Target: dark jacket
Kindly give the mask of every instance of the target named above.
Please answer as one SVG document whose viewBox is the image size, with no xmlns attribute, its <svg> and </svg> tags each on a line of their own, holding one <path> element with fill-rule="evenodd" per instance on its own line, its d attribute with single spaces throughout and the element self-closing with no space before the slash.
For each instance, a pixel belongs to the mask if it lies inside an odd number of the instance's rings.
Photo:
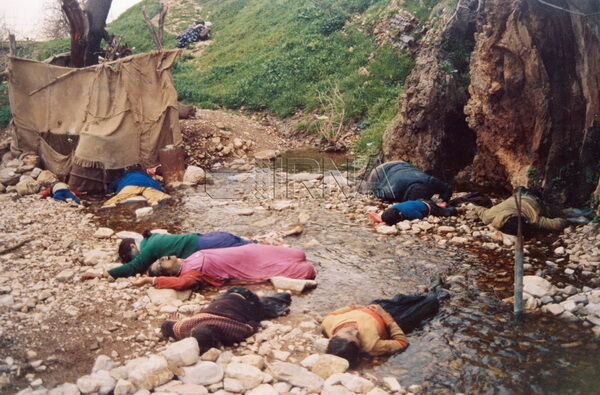
<svg viewBox="0 0 600 395">
<path fill-rule="evenodd" d="M 436 178 L 425 173 L 407 162 L 399 161 L 395 161 L 382 164 L 373 170 L 368 179 L 367 183 L 372 193 L 377 197 L 384 200 L 395 202 L 400 202 L 408 200 L 410 190 L 413 188 L 418 188 L 422 191 L 422 195 L 417 197 L 423 199 L 430 199 L 434 194 L 438 194 L 442 200 L 448 201 L 452 193 L 452 187 Z"/>
</svg>

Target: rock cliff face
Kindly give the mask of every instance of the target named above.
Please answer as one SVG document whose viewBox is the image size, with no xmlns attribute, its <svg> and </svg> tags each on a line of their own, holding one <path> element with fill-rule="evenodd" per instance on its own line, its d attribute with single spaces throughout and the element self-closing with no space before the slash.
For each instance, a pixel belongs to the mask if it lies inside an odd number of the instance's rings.
<svg viewBox="0 0 600 395">
<path fill-rule="evenodd" d="M 474 45 L 473 35 L 475 26 L 474 13 L 470 8 L 475 6 L 476 1 L 467 1 L 468 7 L 462 8 L 452 17 L 448 14 L 434 25 L 420 42 L 420 49 L 416 57 L 416 66 L 406 82 L 406 88 L 400 100 L 399 114 L 392 127 L 384 136 L 384 156 L 386 160 L 404 159 L 410 161 L 427 172 L 449 180 L 460 170 L 472 162 L 475 151 L 475 135 L 466 122 L 463 109 L 467 99 L 469 57 Z"/>
<path fill-rule="evenodd" d="M 596 185 L 600 171 L 600 14 L 584 16 L 579 14 L 600 13 L 600 1 L 553 0 L 553 4 L 566 9 L 561 10 L 534 0 L 488 0 L 464 10 L 476 19 L 476 31 L 473 37 L 474 47 L 470 57 L 468 93 L 460 91 L 460 70 L 452 75 L 447 69 L 450 43 L 471 31 L 463 22 L 467 17 L 451 19 L 446 33 L 429 48 L 425 42 L 418 59 L 435 50 L 439 54 L 430 63 L 418 65 L 408 80 L 397 123 L 384 139 L 386 159 L 404 158 L 449 180 L 460 171 L 459 178 L 472 180 L 479 185 L 507 189 L 519 185 L 542 186 L 545 195 L 561 202 L 580 203 L 588 198 Z"/>
</svg>

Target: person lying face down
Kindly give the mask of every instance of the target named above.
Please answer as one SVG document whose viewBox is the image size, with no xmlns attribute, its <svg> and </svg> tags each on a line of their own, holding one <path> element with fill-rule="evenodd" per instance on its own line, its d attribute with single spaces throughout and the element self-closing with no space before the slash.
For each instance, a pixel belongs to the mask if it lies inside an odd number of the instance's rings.
<svg viewBox="0 0 600 395">
<path fill-rule="evenodd" d="M 164 336 L 178 340 L 188 337 L 195 337 L 202 353 L 213 347 L 228 346 L 242 341 L 256 332 L 262 320 L 287 314 L 291 300 L 290 295 L 286 293 L 277 294 L 271 297 L 260 298 L 252 292 L 244 288 L 236 287 L 228 290 L 223 294 L 218 296 L 206 307 L 192 317 L 179 320 L 166 320 L 161 327 L 161 331 Z M 273 306 L 273 302 L 279 305 L 278 309 L 268 308 Z"/>
<path fill-rule="evenodd" d="M 391 226 L 403 220 L 423 219 L 429 215 L 447 217 L 457 215 L 458 212 L 456 208 L 452 207 L 448 208 L 438 206 L 434 201 L 420 199 L 418 200 L 411 200 L 395 204 L 386 209 L 381 215 L 381 220 L 389 226 Z"/>
<path fill-rule="evenodd" d="M 544 207 L 542 202 L 533 191 L 523 187 L 517 187 L 521 191 L 522 229 L 524 237 L 530 237 L 537 230 L 560 231 L 568 225 L 568 220 L 561 218 L 550 218 L 543 216 L 544 212 Z M 491 225 L 503 233 L 513 235 L 517 235 L 518 223 L 518 212 L 517 203 L 513 195 L 511 197 L 496 205 L 490 208 L 482 207 L 476 205 L 474 209 L 484 224 Z"/>
<path fill-rule="evenodd" d="M 366 182 L 360 185 L 359 191 L 363 193 L 372 193 L 374 196 L 386 201 L 395 202 L 400 202 L 419 199 L 429 199 L 437 193 L 442 201 L 447 202 L 450 198 L 452 194 L 452 187 L 448 184 L 416 168 L 412 164 L 402 161 L 392 161 L 380 165 L 372 170 Z"/>
<path fill-rule="evenodd" d="M 254 242 L 226 232 L 214 232 L 203 234 L 198 233 L 178 234 L 152 234 L 148 231 L 144 231 L 144 238 L 138 246 L 135 240 L 131 238 L 123 239 L 120 243 L 118 249 L 118 255 L 125 264 L 110 270 L 101 276 L 115 278 L 132 276 L 138 273 L 143 273 L 147 271 L 151 264 L 161 257 L 174 256 L 181 258 L 187 258 L 195 252 L 200 250 L 218 248 L 236 247 Z M 86 279 L 97 277 L 97 275 L 86 274 L 81 278 Z"/>
<path fill-rule="evenodd" d="M 407 348 L 409 344 L 405 335 L 405 331 L 410 331 L 420 325 L 422 321 L 436 314 L 439 308 L 439 302 L 436 295 L 432 293 L 419 295 L 407 295 L 399 294 L 391 299 L 384 299 L 374 300 L 369 306 L 360 306 L 352 305 L 341 308 L 327 315 L 322 323 L 322 328 L 326 336 L 330 338 L 326 353 L 333 354 L 348 360 L 351 367 L 356 366 L 361 353 L 375 356 L 399 352 Z M 405 329 L 401 329 L 401 324 Z"/>
<path fill-rule="evenodd" d="M 238 247 L 204 250 L 196 252 L 184 260 L 173 256 L 161 258 L 151 265 L 149 272 L 150 276 L 133 282 L 134 285 L 152 284 L 157 288 L 169 288 L 179 290 L 194 288 L 206 284 L 217 286 L 223 285 L 228 280 L 264 281 L 277 276 L 299 279 L 313 279 L 316 275 L 313 264 L 307 260 L 304 252 L 299 249 L 280 246 L 257 244 L 247 244 Z"/>
</svg>

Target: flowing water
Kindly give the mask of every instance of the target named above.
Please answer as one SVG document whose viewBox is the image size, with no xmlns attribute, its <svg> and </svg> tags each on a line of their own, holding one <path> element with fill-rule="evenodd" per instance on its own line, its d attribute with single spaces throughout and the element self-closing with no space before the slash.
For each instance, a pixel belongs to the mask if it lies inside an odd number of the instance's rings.
<svg viewBox="0 0 600 395">
<path fill-rule="evenodd" d="M 404 352 L 391 357 L 366 362 L 358 369 L 381 376 L 394 375 L 405 385 L 424 383 L 428 392 L 505 393 L 598 393 L 600 386 L 600 348 L 590 331 L 584 329 L 578 324 L 567 323 L 542 314 L 526 314 L 521 322 L 512 321 L 511 306 L 500 301 L 512 292 L 511 257 L 472 249 L 442 248 L 417 236 L 385 236 L 376 234 L 365 224 L 352 222 L 341 212 L 330 207 L 337 200 L 313 194 L 306 198 L 292 196 L 268 169 L 240 176 L 226 171 L 214 174 L 215 184 L 184 192 L 177 200 L 162 208 L 147 222 L 135 224 L 130 210 L 98 212 L 98 223 L 119 230 L 142 230 L 146 228 L 162 228 L 182 232 L 204 232 L 223 230 L 251 238 L 284 229 L 297 222 L 299 212 L 311 214 L 303 234 L 285 238 L 287 244 L 305 249 L 309 258 L 318 264 L 318 288 L 306 294 L 294 297 L 291 314 L 280 320 L 296 324 L 317 314 L 323 316 L 333 309 L 349 304 L 367 304 L 375 298 L 390 297 L 397 293 L 410 293 L 427 284 L 438 274 L 447 279 L 446 286 L 451 296 L 444 300 L 439 314 L 422 328 L 409 334 L 410 347 Z M 289 199 L 299 206 L 278 211 L 264 209 L 270 197 Z M 243 207 L 254 208 L 251 216 L 238 216 L 236 210 Z M 268 290 L 268 286 L 253 287 Z"/>
</svg>

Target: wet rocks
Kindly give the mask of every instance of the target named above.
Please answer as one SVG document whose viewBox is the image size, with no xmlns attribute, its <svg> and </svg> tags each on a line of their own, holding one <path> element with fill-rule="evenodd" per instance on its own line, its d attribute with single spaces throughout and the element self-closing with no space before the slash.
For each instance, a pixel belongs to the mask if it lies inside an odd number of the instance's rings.
<svg viewBox="0 0 600 395">
<path fill-rule="evenodd" d="M 394 226 L 393 226 L 380 225 L 376 227 L 376 232 L 380 234 L 389 235 L 396 234 L 397 232 L 397 228 Z"/>
<path fill-rule="evenodd" d="M 535 297 L 540 298 L 546 296 L 550 296 L 554 295 L 556 291 L 554 286 L 548 281 L 541 277 L 528 275 L 523 277 L 523 291 Z"/>
<path fill-rule="evenodd" d="M 275 159 L 279 154 L 279 152 L 275 150 L 263 150 L 255 153 L 254 154 L 254 158 L 258 160 L 268 160 Z"/>
</svg>

